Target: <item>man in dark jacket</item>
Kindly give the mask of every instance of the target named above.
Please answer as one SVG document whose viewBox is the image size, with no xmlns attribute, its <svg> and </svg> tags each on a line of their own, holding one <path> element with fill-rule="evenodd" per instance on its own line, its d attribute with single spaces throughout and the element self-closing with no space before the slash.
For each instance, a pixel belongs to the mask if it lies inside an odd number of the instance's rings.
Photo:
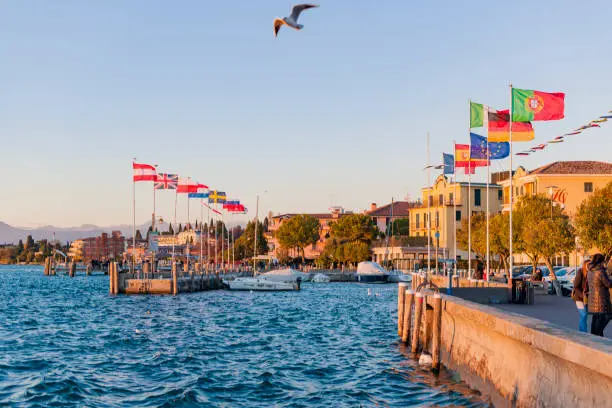
<svg viewBox="0 0 612 408">
<path fill-rule="evenodd" d="M 606 273 L 606 269 L 604 263 L 605 257 L 601 254 L 595 254 L 589 264 L 589 270 L 587 276 L 589 290 L 588 295 L 588 313 L 593 315 L 591 326 L 591 334 L 602 336 L 609 319 L 610 313 L 612 313 L 612 305 L 610 301 L 610 294 L 609 290 L 612 286 L 612 282 Z"/>
<path fill-rule="evenodd" d="M 587 320 L 588 312 L 587 306 L 584 302 L 585 295 L 588 295 L 588 288 L 587 277 L 589 261 L 585 261 L 581 267 L 577 267 L 576 274 L 574 281 L 574 289 L 572 292 L 572 298 L 575 302 L 580 315 L 579 326 L 579 332 L 587 332 Z"/>
</svg>

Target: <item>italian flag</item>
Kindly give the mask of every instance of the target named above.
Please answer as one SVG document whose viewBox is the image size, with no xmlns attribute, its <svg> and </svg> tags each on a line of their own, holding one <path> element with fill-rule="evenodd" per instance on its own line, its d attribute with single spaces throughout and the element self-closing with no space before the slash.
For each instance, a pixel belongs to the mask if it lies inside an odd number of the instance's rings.
<svg viewBox="0 0 612 408">
<path fill-rule="evenodd" d="M 564 103 L 565 93 L 549 93 L 531 90 L 512 88 L 512 122 L 524 122 L 548 120 L 558 120 L 564 118 Z"/>
</svg>

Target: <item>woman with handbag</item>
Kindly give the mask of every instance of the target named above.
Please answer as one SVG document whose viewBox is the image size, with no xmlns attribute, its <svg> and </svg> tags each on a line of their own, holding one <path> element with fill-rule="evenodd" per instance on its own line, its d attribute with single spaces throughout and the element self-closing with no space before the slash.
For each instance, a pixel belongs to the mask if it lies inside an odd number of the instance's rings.
<svg viewBox="0 0 612 408">
<path fill-rule="evenodd" d="M 579 323 L 579 332 L 588 332 L 587 327 L 587 320 L 588 314 L 587 301 L 588 289 L 587 277 L 589 260 L 585 260 L 583 264 L 580 268 L 577 268 L 576 275 L 574 281 L 574 288 L 571 295 L 572 298 L 576 303 L 580 318 Z"/>
<path fill-rule="evenodd" d="M 587 277 L 589 290 L 588 295 L 588 313 L 593 315 L 591 326 L 591 334 L 595 335 L 602 336 L 609 319 L 612 312 L 612 305 L 610 301 L 610 294 L 609 290 L 612 286 L 612 282 L 606 272 L 605 264 L 604 263 L 605 259 L 603 255 L 598 253 L 594 255 L 588 266 L 588 272 Z"/>
</svg>

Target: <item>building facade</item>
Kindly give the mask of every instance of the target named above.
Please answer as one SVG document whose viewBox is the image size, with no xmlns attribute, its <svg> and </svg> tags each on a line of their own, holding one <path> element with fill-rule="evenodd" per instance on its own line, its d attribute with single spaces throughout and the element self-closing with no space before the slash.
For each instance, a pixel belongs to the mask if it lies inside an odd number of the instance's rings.
<svg viewBox="0 0 612 408">
<path fill-rule="evenodd" d="M 100 236 L 81 239 L 73 241 L 67 256 L 77 260 L 88 262 L 92 260 L 103 261 L 118 259 L 122 257 L 125 251 L 125 240 L 120 231 L 113 231 L 110 235 L 103 232 Z"/>
<path fill-rule="evenodd" d="M 428 236 L 429 228 L 428 222 L 431 221 L 431 245 L 436 249 L 441 257 L 453 258 L 455 254 L 454 249 L 456 237 L 456 229 L 460 228 L 462 221 L 467 219 L 470 212 L 473 215 L 487 211 L 487 187 L 486 183 L 451 182 L 447 177 L 440 175 L 432 186 L 423 188 L 421 192 L 421 205 L 410 209 L 410 236 Z M 488 191 L 489 214 L 496 214 L 502 210 L 502 186 L 495 184 L 489 184 Z M 467 257 L 467 251 L 456 250 L 458 258 Z"/>
<path fill-rule="evenodd" d="M 513 203 L 516 203 L 517 198 L 527 195 L 545 194 L 553 200 L 556 204 L 561 206 L 570 217 L 574 215 L 579 205 L 594 191 L 612 181 L 612 163 L 593 161 L 559 161 L 542 166 L 530 171 L 520 166 L 514 173 L 512 182 L 514 191 Z M 503 211 L 507 212 L 510 208 L 510 181 L 506 172 L 504 179 L 498 182 L 503 188 Z"/>
<path fill-rule="evenodd" d="M 398 201 L 393 201 L 395 202 L 379 207 L 378 207 L 376 203 L 372 203 L 369 210 L 364 212 L 372 218 L 379 231 L 380 231 L 386 234 L 391 232 L 389 229 L 389 225 L 396 220 L 405 219 L 410 220 L 410 209 L 419 207 L 421 204 L 420 202 Z"/>
</svg>

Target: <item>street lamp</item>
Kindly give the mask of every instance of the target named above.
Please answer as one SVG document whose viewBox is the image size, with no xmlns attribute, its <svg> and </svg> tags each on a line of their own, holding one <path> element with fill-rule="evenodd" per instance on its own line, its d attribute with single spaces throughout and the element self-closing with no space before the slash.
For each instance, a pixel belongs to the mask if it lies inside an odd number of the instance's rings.
<svg viewBox="0 0 612 408">
<path fill-rule="evenodd" d="M 547 186 L 548 192 L 550 197 L 551 205 L 551 218 L 552 220 L 553 206 L 553 199 L 554 189 L 558 188 L 558 186 L 554 185 L 550 185 L 552 186 Z"/>
<path fill-rule="evenodd" d="M 259 193 L 257 194 L 256 205 L 256 209 L 254 225 L 254 246 L 253 267 L 253 276 L 255 276 L 256 267 L 257 247 L 257 237 L 258 217 L 259 197 Z M 267 190 L 264 190 L 262 194 L 264 194 L 268 192 Z"/>
</svg>

